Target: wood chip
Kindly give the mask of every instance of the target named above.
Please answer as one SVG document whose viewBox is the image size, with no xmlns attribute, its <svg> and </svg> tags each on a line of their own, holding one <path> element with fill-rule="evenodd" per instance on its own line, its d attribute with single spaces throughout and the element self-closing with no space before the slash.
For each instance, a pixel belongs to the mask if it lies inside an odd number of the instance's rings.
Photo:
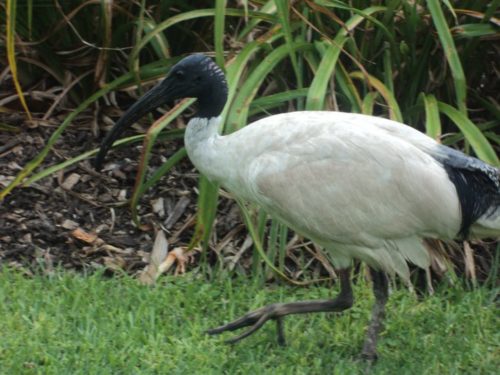
<svg viewBox="0 0 500 375">
<path fill-rule="evenodd" d="M 74 221 L 70 220 L 71 219 L 65 219 L 61 225 L 61 227 L 65 229 L 72 230 L 77 229 L 79 226 L 79 224 Z"/>
<path fill-rule="evenodd" d="M 7 164 L 9 165 L 7 165 L 9 169 L 16 170 L 22 170 L 22 168 L 19 164 L 14 161 L 11 162 Z"/>
<path fill-rule="evenodd" d="M 79 181 L 81 177 L 82 176 L 76 173 L 72 173 L 67 177 L 61 185 L 61 187 L 65 190 L 72 190 L 72 189 Z"/>
<path fill-rule="evenodd" d="M 0 175 L 0 186 L 5 187 L 7 187 L 15 178 L 14 176 L 10 176 Z"/>
<path fill-rule="evenodd" d="M 125 189 L 121 189 L 119 193 L 117 198 L 119 201 L 123 201 L 127 200 L 127 190 Z"/>
<path fill-rule="evenodd" d="M 21 242 L 26 243 L 32 243 L 32 237 L 31 233 L 26 233 L 25 236 L 24 234 L 20 240 Z"/>
<path fill-rule="evenodd" d="M 161 196 L 160 198 L 152 200 L 151 202 L 152 208 L 154 213 L 158 214 L 160 217 L 164 217 L 165 215 L 165 209 L 164 200 Z"/>
<path fill-rule="evenodd" d="M 113 257 L 104 257 L 104 265 L 109 269 L 116 271 L 120 271 L 124 269 L 126 265 L 126 261 L 121 257 L 119 256 L 115 256 Z"/>
<path fill-rule="evenodd" d="M 165 221 L 164 225 L 166 229 L 170 229 L 179 219 L 183 214 L 188 206 L 190 202 L 189 198 L 185 196 L 182 196 L 176 204 L 173 210 Z"/>
</svg>

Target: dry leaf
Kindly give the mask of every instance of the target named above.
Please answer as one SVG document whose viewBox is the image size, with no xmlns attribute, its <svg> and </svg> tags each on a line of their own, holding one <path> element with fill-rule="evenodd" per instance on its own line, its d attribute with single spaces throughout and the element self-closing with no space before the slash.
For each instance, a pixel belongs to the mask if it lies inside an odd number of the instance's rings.
<svg viewBox="0 0 500 375">
<path fill-rule="evenodd" d="M 71 232 L 71 235 L 75 238 L 89 244 L 94 244 L 98 238 L 97 234 L 89 233 L 80 228 L 77 228 Z"/>
<path fill-rule="evenodd" d="M 163 231 L 161 230 L 157 232 L 152 252 L 149 258 L 150 262 L 140 274 L 139 279 L 143 284 L 150 285 L 154 284 L 159 276 L 170 269 L 175 262 L 177 264 L 175 275 L 185 273 L 186 265 L 188 261 L 189 257 L 184 254 L 184 249 L 181 247 L 174 248 L 171 252 L 168 252 L 168 242 Z"/>
<path fill-rule="evenodd" d="M 159 275 L 169 270 L 175 261 L 177 261 L 177 265 L 175 273 L 176 275 L 185 273 L 185 266 L 187 262 L 188 258 L 184 253 L 184 248 L 178 247 L 172 250 L 167 256 L 165 260 L 159 265 L 158 270 L 158 275 Z"/>
<path fill-rule="evenodd" d="M 189 198 L 185 196 L 184 196 L 180 198 L 180 199 L 176 204 L 174 208 L 167 218 L 164 223 L 165 228 L 169 229 L 176 223 L 186 210 L 190 202 Z"/>
<path fill-rule="evenodd" d="M 164 261 L 167 256 L 168 250 L 168 242 L 163 231 L 159 230 L 157 233 L 151 254 L 150 258 L 150 262 L 140 274 L 139 279 L 143 284 L 150 285 L 154 284 L 156 280 L 160 274 L 159 269 L 160 264 Z"/>
<path fill-rule="evenodd" d="M 168 251 L 168 242 L 166 238 L 163 230 L 159 230 L 156 236 L 151 255 L 151 263 L 157 267 L 163 262 L 167 255 Z"/>
<path fill-rule="evenodd" d="M 476 275 L 476 270 L 475 263 L 473 255 L 473 251 L 470 245 L 467 241 L 463 241 L 464 249 L 464 256 L 465 270 L 466 274 L 473 282 L 474 284 L 477 280 Z"/>
</svg>

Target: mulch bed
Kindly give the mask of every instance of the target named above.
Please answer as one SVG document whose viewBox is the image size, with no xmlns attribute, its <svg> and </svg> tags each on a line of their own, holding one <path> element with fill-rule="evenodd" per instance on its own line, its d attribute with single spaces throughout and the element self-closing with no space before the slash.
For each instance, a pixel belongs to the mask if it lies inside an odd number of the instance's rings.
<svg viewBox="0 0 500 375">
<path fill-rule="evenodd" d="M 144 267 L 147 254 L 152 248 L 156 230 L 160 228 L 166 232 L 170 247 L 187 246 L 192 238 L 194 231 L 197 196 L 197 173 L 187 158 L 174 168 L 143 196 L 138 210 L 141 220 L 141 229 L 133 224 L 127 200 L 132 194 L 141 146 L 141 142 L 111 151 L 102 174 L 95 172 L 87 159 L 28 186 L 14 189 L 0 205 L 0 263 L 22 268 L 28 272 L 51 269 L 57 265 L 70 269 L 97 268 L 104 266 L 110 269 L 119 268 L 131 273 Z M 32 129 L 20 125 L 21 133 L 0 133 L 0 188 L 4 188 L 23 166 L 37 155 L 64 116 L 43 124 L 38 124 Z M 101 139 L 92 134 L 89 116 L 84 116 L 65 132 L 38 170 L 63 161 L 97 147 Z M 241 223 L 236 203 L 222 197 L 214 236 L 224 236 L 229 233 L 238 234 Z M 149 169 L 154 170 L 183 144 L 180 140 L 156 145 Z M 226 238 L 227 251 L 231 252 L 245 237 Z M 21 121 L 19 115 L 10 115 L 10 119 L 3 117 L 2 122 L 12 124 Z M 96 246 L 95 238 L 99 239 L 100 246 Z"/>
</svg>

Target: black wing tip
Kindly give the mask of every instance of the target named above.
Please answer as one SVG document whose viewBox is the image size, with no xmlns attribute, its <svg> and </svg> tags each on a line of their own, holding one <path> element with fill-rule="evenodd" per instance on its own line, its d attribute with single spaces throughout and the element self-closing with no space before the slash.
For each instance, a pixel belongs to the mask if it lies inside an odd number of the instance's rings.
<svg viewBox="0 0 500 375">
<path fill-rule="evenodd" d="M 468 156 L 457 150 L 441 145 L 439 145 L 436 151 L 432 156 L 443 165 L 450 180 L 455 186 L 460 204 L 462 220 L 461 227 L 457 237 L 467 239 L 471 226 L 492 207 L 500 206 L 500 169 L 490 165 L 474 157 Z"/>
<path fill-rule="evenodd" d="M 489 211 L 493 207 L 500 207 L 500 190 L 498 184 L 498 180 L 493 177 L 492 170 L 483 168 L 471 169 L 462 168 L 450 165 L 444 165 L 446 171 L 450 180 L 455 186 L 461 209 L 462 221 L 459 236 L 464 239 L 468 238 L 470 228 L 478 219 Z"/>
</svg>

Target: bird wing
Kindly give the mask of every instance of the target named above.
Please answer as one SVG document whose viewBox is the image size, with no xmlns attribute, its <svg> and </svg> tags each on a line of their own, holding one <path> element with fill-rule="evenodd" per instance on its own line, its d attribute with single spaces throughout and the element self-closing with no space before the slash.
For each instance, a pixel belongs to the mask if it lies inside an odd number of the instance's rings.
<svg viewBox="0 0 500 375">
<path fill-rule="evenodd" d="M 287 136 L 275 137 L 269 133 L 276 129 L 269 125 L 267 151 L 252 160 L 247 175 L 247 183 L 252 189 L 251 198 L 300 233 L 322 244 L 333 243 L 356 245 L 374 248 L 384 246 L 384 241 L 415 236 L 427 236 L 452 238 L 460 228 L 460 211 L 455 189 L 442 166 L 427 153 L 401 138 L 370 124 L 358 124 L 345 120 L 327 123 L 313 119 L 305 126 L 299 127 L 291 124 Z M 280 132 L 287 132 L 281 127 Z"/>
</svg>

